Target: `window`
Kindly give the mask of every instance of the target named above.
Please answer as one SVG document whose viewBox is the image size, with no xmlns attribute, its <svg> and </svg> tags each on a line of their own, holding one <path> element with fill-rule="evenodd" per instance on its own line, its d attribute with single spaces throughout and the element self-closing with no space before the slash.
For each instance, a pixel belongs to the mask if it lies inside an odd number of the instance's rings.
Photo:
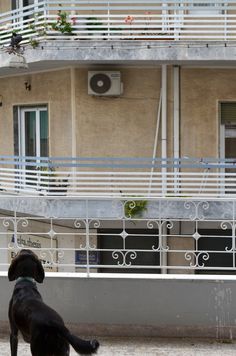
<svg viewBox="0 0 236 356">
<path fill-rule="evenodd" d="M 12 0 L 12 9 L 17 9 L 27 6 L 39 3 L 40 1 L 44 1 L 42 0 Z"/>
<path fill-rule="evenodd" d="M 13 106 L 13 115 L 14 137 L 14 154 L 16 155 L 38 157 L 47 157 L 49 153 L 48 130 L 48 113 L 47 106 L 33 107 L 25 107 Z"/>
<path fill-rule="evenodd" d="M 41 10 L 42 13 L 43 8 L 38 7 L 37 4 L 38 5 L 44 0 L 12 0 L 12 10 L 14 10 L 19 9 L 19 11 L 15 14 L 18 15 L 14 22 L 15 22 L 18 28 L 24 28 L 24 24 L 28 24 L 27 23 L 29 19 L 34 17 L 34 13 L 39 15 Z M 25 9 L 23 8 L 31 5 L 37 5 L 33 8 L 27 9 Z"/>
<path fill-rule="evenodd" d="M 160 266 L 160 253 L 158 249 L 160 243 L 158 230 L 142 229 L 127 229 L 124 231 L 117 229 L 105 229 L 103 230 L 98 230 L 98 246 L 100 250 L 100 264 L 108 267 L 100 268 L 98 272 L 109 273 L 160 273 L 161 269 L 158 266 Z M 126 263 L 131 266 L 127 268 L 121 266 Z M 140 266 L 151 266 L 147 268 L 143 268 Z"/>
<path fill-rule="evenodd" d="M 199 229 L 199 233 L 201 236 L 198 242 L 198 250 L 206 252 L 209 254 L 209 259 L 203 259 L 204 253 L 202 253 L 202 260 L 199 260 L 199 263 L 204 263 L 204 267 L 214 268 L 214 270 L 200 270 L 195 273 L 200 274 L 235 274 L 235 270 L 233 270 L 234 264 L 234 258 L 233 241 L 234 237 L 233 237 L 231 228 L 227 230 L 209 229 Z M 217 267 L 225 268 L 225 270 L 221 269 L 217 269 Z M 230 267 L 232 269 L 226 269 Z"/>
<path fill-rule="evenodd" d="M 44 157 L 48 156 L 48 113 L 46 107 L 37 107 L 35 108 L 31 107 L 21 107 L 19 114 L 19 151 L 20 155 L 24 156 L 39 157 Z"/>
</svg>

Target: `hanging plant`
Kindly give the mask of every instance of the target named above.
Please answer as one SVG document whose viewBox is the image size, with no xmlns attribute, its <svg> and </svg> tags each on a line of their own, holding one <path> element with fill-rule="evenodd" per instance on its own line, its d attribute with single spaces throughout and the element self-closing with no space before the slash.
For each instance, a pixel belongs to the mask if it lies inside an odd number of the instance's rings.
<svg viewBox="0 0 236 356">
<path fill-rule="evenodd" d="M 145 200 L 133 200 L 129 201 L 126 201 L 124 205 L 124 209 L 125 217 L 129 218 L 140 217 L 144 214 L 142 213 L 147 210 L 147 201 Z"/>
</svg>

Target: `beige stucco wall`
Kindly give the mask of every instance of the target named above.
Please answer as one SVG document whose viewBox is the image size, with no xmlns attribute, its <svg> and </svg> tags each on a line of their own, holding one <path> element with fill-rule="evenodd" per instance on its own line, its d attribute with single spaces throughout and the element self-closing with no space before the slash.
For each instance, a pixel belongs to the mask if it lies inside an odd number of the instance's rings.
<svg viewBox="0 0 236 356">
<path fill-rule="evenodd" d="M 156 127 L 161 81 L 161 68 L 105 68 L 101 69 L 120 70 L 124 87 L 124 94 L 117 98 L 101 97 L 95 97 L 87 95 L 87 68 L 75 69 L 75 129 L 72 133 L 71 102 L 71 76 L 70 69 L 15 77 L 1 78 L 0 85 L 0 95 L 2 95 L 2 107 L 0 107 L 0 154 L 13 154 L 13 122 L 12 111 L 13 105 L 27 105 L 48 104 L 49 116 L 50 155 L 72 155 L 72 142 L 76 142 L 76 152 L 78 156 L 126 156 L 143 157 L 152 155 Z M 218 156 L 219 144 L 219 133 L 218 102 L 236 99 L 236 69 L 181 68 L 181 155 L 199 157 Z M 169 67 L 168 76 L 168 155 L 173 156 L 172 144 L 173 140 L 172 120 L 173 114 L 173 98 L 172 71 Z M 26 91 L 24 83 L 28 79 L 31 83 L 31 91 Z M 160 156 L 160 136 L 159 134 L 158 152 Z"/>
<path fill-rule="evenodd" d="M 60 71 L 56 71 L 31 75 L 26 75 L 15 77 L 1 78 L 0 83 L 0 95 L 2 95 L 2 107 L 0 107 L 0 154 L 13 154 L 13 105 L 28 105 L 47 104 L 49 108 L 49 121 L 50 155 L 55 156 L 66 155 L 71 157 L 71 111 L 70 88 L 70 79 L 69 70 L 64 70 Z M 29 80 L 31 84 L 31 91 L 25 89 L 25 80 Z"/>
<path fill-rule="evenodd" d="M 236 101 L 236 70 L 232 69 L 223 69 L 185 68 L 181 70 L 181 156 L 208 157 L 212 156 L 216 158 L 219 154 L 219 121 L 218 106 L 220 101 Z"/>
<path fill-rule="evenodd" d="M 0 13 L 6 12 L 11 10 L 11 0 L 1 0 L 0 3 Z"/>
<path fill-rule="evenodd" d="M 122 96 L 116 98 L 100 97 L 95 97 L 87 95 L 87 69 L 78 69 L 76 73 L 76 95 L 77 129 L 76 133 L 77 137 L 77 156 L 151 156 L 153 148 L 160 91 L 160 69 L 120 68 L 112 70 L 121 70 L 122 81 L 124 85 L 124 92 Z"/>
</svg>

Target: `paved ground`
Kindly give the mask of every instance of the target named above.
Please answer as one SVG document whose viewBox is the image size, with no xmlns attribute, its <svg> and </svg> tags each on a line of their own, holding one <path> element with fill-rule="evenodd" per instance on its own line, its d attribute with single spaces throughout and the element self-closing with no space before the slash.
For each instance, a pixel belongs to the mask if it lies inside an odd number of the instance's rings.
<svg viewBox="0 0 236 356">
<path fill-rule="evenodd" d="M 99 338 L 101 345 L 100 349 L 97 355 L 100 356 L 137 356 L 168 356 L 231 356 L 236 355 L 236 342 L 230 343 L 219 342 L 208 340 L 177 339 L 141 338 L 136 339 L 134 338 Z M 3 336 L 0 340 L 0 356 L 10 356 L 10 352 L 8 339 Z M 30 350 L 28 345 L 20 342 L 18 356 L 31 356 Z M 71 356 L 77 355 L 72 349 L 71 351 Z"/>
</svg>

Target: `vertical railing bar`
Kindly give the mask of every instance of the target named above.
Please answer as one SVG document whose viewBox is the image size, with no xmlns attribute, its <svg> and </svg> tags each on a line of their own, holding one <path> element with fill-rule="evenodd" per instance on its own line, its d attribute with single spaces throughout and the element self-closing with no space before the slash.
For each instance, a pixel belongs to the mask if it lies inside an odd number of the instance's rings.
<svg viewBox="0 0 236 356">
<path fill-rule="evenodd" d="M 88 205 L 88 199 L 86 199 L 86 220 L 85 218 L 86 226 L 86 266 L 87 276 L 89 279 L 90 275 L 90 269 L 89 252 L 90 241 L 89 234 L 90 231 L 89 226 L 89 222 Z"/>
<path fill-rule="evenodd" d="M 110 2 L 108 1 L 107 17 L 108 25 L 107 23 L 108 36 L 108 40 L 110 40 L 110 34 L 111 36 L 110 31 Z"/>
</svg>

